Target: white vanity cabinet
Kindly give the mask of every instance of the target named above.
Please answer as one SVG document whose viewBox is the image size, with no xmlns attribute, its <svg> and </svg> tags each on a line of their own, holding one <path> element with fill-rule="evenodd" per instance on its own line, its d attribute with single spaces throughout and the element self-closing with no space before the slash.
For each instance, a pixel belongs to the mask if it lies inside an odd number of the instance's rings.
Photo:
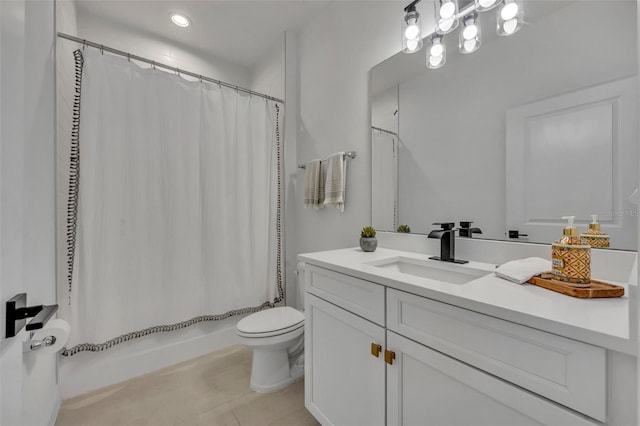
<svg viewBox="0 0 640 426">
<path fill-rule="evenodd" d="M 495 426 L 560 425 L 593 425 L 597 424 L 515 386 L 444 354 L 392 332 L 387 332 L 387 346 L 394 349 L 395 357 L 394 364 L 387 367 L 387 425 L 436 425 L 440 426 L 453 425 Z"/>
<path fill-rule="evenodd" d="M 602 348 L 450 305 L 393 289 L 387 289 L 387 328 L 394 332 L 532 392 L 601 421 L 606 421 L 606 351 Z M 388 335 L 387 345 L 392 351 L 394 347 Z M 568 424 L 564 422 L 544 422 L 543 424 Z M 540 408 L 530 414 L 542 413 Z M 517 404 L 525 409 L 529 404 Z M 558 419 L 563 416 L 551 416 Z"/>
<path fill-rule="evenodd" d="M 387 425 L 420 425 L 419 419 L 433 419 L 433 425 L 522 425 L 537 424 L 560 425 L 593 425 L 597 423 L 559 405 L 563 405 L 603 421 L 606 417 L 606 353 L 604 349 L 393 289 L 387 289 L 387 347 L 396 353 L 396 364 L 387 368 Z"/>
<path fill-rule="evenodd" d="M 602 425 L 606 421 L 607 393 L 607 363 L 604 349 L 401 291 L 306 263 L 305 381 L 305 406 L 323 425 L 545 425 Z"/>
<path fill-rule="evenodd" d="M 376 284 L 308 265 L 305 274 L 307 293 L 305 300 L 305 406 L 322 424 L 349 425 L 382 425 L 385 421 L 385 368 L 384 357 L 385 339 L 384 316 L 385 288 Z"/>
<path fill-rule="evenodd" d="M 324 425 L 383 425 L 385 421 L 385 364 L 383 358 L 385 338 L 385 329 L 312 295 L 307 293 L 305 304 L 305 404 L 308 410 Z M 377 357 L 372 354 L 372 345 L 378 345 L 375 350 L 380 352 Z"/>
</svg>

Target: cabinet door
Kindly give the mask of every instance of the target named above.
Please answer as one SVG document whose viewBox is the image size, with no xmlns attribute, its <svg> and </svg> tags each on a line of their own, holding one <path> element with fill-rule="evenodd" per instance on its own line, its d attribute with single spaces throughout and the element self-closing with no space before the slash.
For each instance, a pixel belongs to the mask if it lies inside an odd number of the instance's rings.
<svg viewBox="0 0 640 426">
<path fill-rule="evenodd" d="M 385 365 L 383 351 L 378 357 L 372 356 L 371 343 L 379 344 L 384 352 L 385 342 L 385 333 L 383 328 L 307 293 L 305 308 L 305 407 L 324 425 L 385 425 Z"/>
<path fill-rule="evenodd" d="M 391 332 L 387 332 L 387 347 L 396 353 L 394 364 L 387 367 L 387 424 L 411 426 L 416 425 L 485 425 L 490 426 L 563 425 L 593 425 L 598 424 L 566 409 L 434 350 Z"/>
</svg>

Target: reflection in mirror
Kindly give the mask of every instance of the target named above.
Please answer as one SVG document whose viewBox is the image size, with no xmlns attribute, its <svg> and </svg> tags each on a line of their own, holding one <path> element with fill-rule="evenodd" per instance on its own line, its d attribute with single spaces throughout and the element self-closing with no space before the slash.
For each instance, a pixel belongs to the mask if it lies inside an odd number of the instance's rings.
<svg viewBox="0 0 640 426">
<path fill-rule="evenodd" d="M 372 222 L 375 229 L 395 231 L 400 224 L 410 225 L 412 232 L 427 234 L 435 222 L 471 221 L 483 233 L 466 233 L 474 238 L 509 239 L 509 230 L 516 241 L 550 243 L 560 236 L 565 225 L 560 217 L 574 214 L 579 231 L 584 232 L 596 213 L 602 230 L 611 236 L 611 248 L 636 250 L 638 204 L 631 196 L 638 186 L 638 85 L 636 1 L 603 2 L 565 1 L 525 1 L 525 26 L 510 38 L 495 35 L 495 15 L 491 12 L 478 14 L 483 31 L 482 47 L 475 53 L 463 55 L 457 51 L 458 36 L 456 32 L 444 37 L 449 53 L 445 67 L 435 70 L 426 69 L 424 51 L 410 55 L 400 53 L 371 69 L 372 153 Z"/>
</svg>

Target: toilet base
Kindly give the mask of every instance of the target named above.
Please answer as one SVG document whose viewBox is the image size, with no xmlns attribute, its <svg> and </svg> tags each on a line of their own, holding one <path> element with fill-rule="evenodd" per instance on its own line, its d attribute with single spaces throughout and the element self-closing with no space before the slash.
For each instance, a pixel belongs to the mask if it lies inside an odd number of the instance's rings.
<svg viewBox="0 0 640 426">
<path fill-rule="evenodd" d="M 278 391 L 286 387 L 304 375 L 304 367 L 296 364 L 290 367 L 289 358 L 287 348 L 276 350 L 254 350 L 253 355 L 250 384 L 250 388 L 255 391 L 261 393 L 266 393 Z"/>
</svg>

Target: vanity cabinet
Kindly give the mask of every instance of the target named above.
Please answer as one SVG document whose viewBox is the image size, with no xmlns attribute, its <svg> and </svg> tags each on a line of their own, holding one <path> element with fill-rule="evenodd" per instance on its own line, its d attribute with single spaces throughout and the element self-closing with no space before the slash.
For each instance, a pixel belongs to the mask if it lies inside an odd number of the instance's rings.
<svg viewBox="0 0 640 426">
<path fill-rule="evenodd" d="M 382 425 L 385 421 L 385 365 L 384 361 L 385 337 L 385 290 L 383 286 L 313 266 L 307 265 L 305 272 L 306 291 L 305 304 L 305 406 L 324 425 Z"/>
<path fill-rule="evenodd" d="M 305 379 L 305 406 L 323 425 L 534 425 L 602 425 L 594 420 L 606 421 L 606 353 L 604 349 L 394 289 L 378 284 L 307 264 L 306 270 Z"/>
<path fill-rule="evenodd" d="M 383 327 L 374 324 L 310 294 L 306 294 L 305 306 L 305 406 L 323 425 L 383 425 L 385 421 L 385 364 L 383 358 L 385 343 L 385 331 Z M 377 356 L 372 356 L 372 344 L 381 349 Z"/>
<path fill-rule="evenodd" d="M 395 355 L 394 365 L 387 367 L 387 425 L 446 425 L 503 426 L 550 425 L 592 425 L 596 424 L 550 402 L 451 357 L 389 331 L 387 337 L 387 346 L 394 349 Z"/>
<path fill-rule="evenodd" d="M 408 293 L 387 288 L 387 328 L 397 333 L 537 394 L 601 421 L 606 421 L 606 351 L 602 348 L 545 332 Z M 388 341 L 386 346 L 394 347 Z"/>
</svg>

